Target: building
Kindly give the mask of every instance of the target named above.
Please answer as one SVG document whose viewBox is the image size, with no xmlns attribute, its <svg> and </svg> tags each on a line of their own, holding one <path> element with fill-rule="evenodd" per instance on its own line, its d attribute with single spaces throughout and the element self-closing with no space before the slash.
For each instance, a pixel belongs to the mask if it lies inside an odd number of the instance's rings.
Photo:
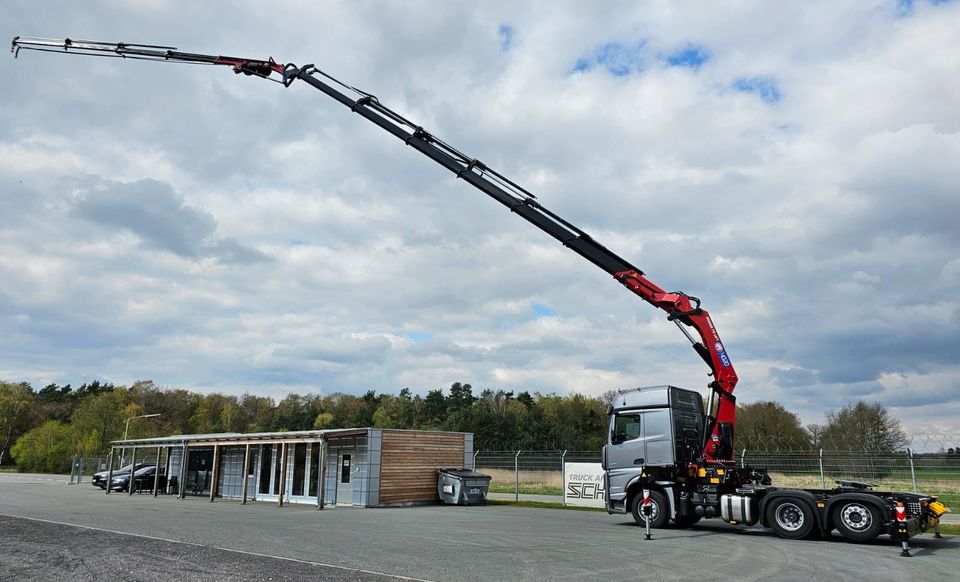
<svg viewBox="0 0 960 582">
<path fill-rule="evenodd" d="M 189 495 L 208 497 L 212 501 L 217 497 L 274 502 L 313 504 L 320 508 L 327 506 L 349 506 L 370 507 L 437 502 L 437 469 L 447 467 L 473 467 L 473 433 L 464 433 L 368 428 L 283 432 L 182 435 L 112 442 L 110 466 L 115 470 L 114 458 L 144 459 L 164 469 L 162 478 L 147 485 L 155 493 L 177 494 L 181 499 Z"/>
</svg>

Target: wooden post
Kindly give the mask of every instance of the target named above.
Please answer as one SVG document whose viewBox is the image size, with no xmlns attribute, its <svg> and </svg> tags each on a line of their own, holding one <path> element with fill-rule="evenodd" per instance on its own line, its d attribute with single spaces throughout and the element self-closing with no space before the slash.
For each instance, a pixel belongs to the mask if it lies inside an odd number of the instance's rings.
<svg viewBox="0 0 960 582">
<path fill-rule="evenodd" d="M 132 449 L 132 453 L 131 466 L 128 483 L 128 495 L 132 495 L 133 493 L 135 482 L 136 456 L 137 448 L 135 445 Z"/>
<path fill-rule="evenodd" d="M 279 507 L 283 507 L 286 482 L 287 444 L 282 442 L 281 447 L 280 463 L 281 461 L 280 474 L 280 482 L 278 487 L 279 495 Z"/>
<path fill-rule="evenodd" d="M 156 497 L 158 493 L 158 486 L 161 473 L 160 463 L 161 453 L 161 448 L 159 445 L 157 448 L 157 452 L 154 475 L 153 496 Z"/>
<path fill-rule="evenodd" d="M 213 502 L 216 495 L 219 476 L 220 445 L 214 444 L 214 451 L 212 472 L 209 501 Z"/>
<path fill-rule="evenodd" d="M 317 463 L 320 467 L 317 467 L 317 509 L 323 509 L 323 468 L 327 459 L 326 451 L 324 450 L 323 441 L 323 437 L 320 437 L 320 441 L 316 444 L 320 449 L 320 453 L 317 457 Z"/>
<path fill-rule="evenodd" d="M 114 452 L 115 451 L 114 447 L 111 447 L 108 463 L 108 472 L 106 484 L 106 494 L 110 494 L 110 485 L 112 481 L 113 474 L 113 470 Z"/>
<path fill-rule="evenodd" d="M 242 504 L 247 504 L 249 473 L 250 453 L 251 449 L 249 441 L 245 448 L 245 453 L 243 467 L 242 496 Z"/>
</svg>

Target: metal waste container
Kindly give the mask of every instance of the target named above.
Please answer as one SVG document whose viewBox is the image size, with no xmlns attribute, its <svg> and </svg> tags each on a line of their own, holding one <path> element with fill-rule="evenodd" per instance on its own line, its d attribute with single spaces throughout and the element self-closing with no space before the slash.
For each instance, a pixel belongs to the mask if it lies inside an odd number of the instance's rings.
<svg viewBox="0 0 960 582">
<path fill-rule="evenodd" d="M 438 493 L 442 503 L 455 505 L 485 504 L 488 492 L 491 477 L 471 470 L 465 469 L 448 468 L 438 470 Z"/>
</svg>

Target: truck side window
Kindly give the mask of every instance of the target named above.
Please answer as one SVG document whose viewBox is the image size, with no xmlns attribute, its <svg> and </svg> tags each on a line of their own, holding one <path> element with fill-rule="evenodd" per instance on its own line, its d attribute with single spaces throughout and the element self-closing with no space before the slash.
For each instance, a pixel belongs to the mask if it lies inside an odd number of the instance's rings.
<svg viewBox="0 0 960 582">
<path fill-rule="evenodd" d="M 611 443 L 616 444 L 641 437 L 641 425 L 640 414 L 624 414 L 615 416 L 613 431 L 611 438 Z"/>
</svg>

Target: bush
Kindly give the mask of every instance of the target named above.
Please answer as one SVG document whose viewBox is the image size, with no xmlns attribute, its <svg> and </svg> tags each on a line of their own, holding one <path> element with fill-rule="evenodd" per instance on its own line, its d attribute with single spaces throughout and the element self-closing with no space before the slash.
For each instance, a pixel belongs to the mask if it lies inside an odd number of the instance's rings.
<svg viewBox="0 0 960 582">
<path fill-rule="evenodd" d="M 26 472 L 63 473 L 69 471 L 71 462 L 72 440 L 73 433 L 70 427 L 56 420 L 50 420 L 24 434 L 19 438 L 11 449 L 11 456 L 16 460 L 18 472 Z"/>
</svg>

